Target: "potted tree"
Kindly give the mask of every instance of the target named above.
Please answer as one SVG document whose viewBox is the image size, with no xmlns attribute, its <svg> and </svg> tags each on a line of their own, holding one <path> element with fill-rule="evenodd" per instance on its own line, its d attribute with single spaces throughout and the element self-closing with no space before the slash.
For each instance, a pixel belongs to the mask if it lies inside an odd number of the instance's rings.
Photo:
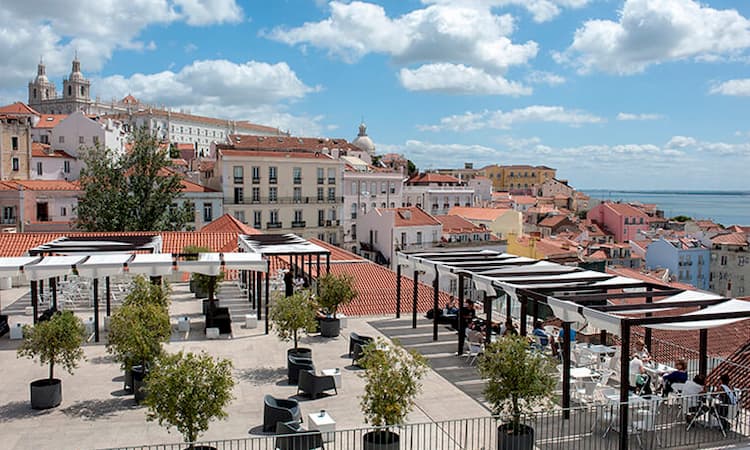
<svg viewBox="0 0 750 450">
<path fill-rule="evenodd" d="M 42 365 L 49 364 L 49 378 L 32 381 L 30 386 L 31 406 L 35 409 L 46 409 L 58 406 L 62 401 L 61 380 L 54 377 L 54 369 L 56 365 L 62 366 L 68 373 L 72 374 L 79 361 L 85 357 L 82 347 L 86 337 L 85 327 L 81 320 L 69 311 L 61 312 L 54 314 L 50 320 L 38 323 L 33 327 L 28 325 L 24 327 L 24 340 L 17 352 L 19 357 L 25 357 L 36 360 Z"/>
<path fill-rule="evenodd" d="M 378 428 L 363 435 L 363 450 L 398 450 L 400 441 L 398 433 L 387 428 L 403 423 L 408 413 L 413 409 L 415 397 L 421 390 L 420 381 L 428 368 L 423 356 L 413 350 L 409 351 L 398 345 L 390 344 L 380 337 L 366 346 L 360 363 L 365 369 L 362 376 L 365 380 L 365 388 L 360 404 L 367 423 Z"/>
<path fill-rule="evenodd" d="M 226 406 L 233 399 L 232 392 L 234 381 L 232 374 L 232 362 L 226 359 L 215 359 L 204 352 L 197 354 L 180 352 L 173 355 L 162 355 L 147 376 L 148 392 L 145 402 L 148 408 L 147 419 L 167 426 L 168 430 L 173 426 L 181 433 L 189 449 L 213 449 L 208 446 L 196 446 L 195 442 L 202 433 L 208 430 L 209 422 L 215 419 L 223 419 L 227 417 Z"/>
<path fill-rule="evenodd" d="M 299 335 L 300 331 L 311 332 L 316 328 L 316 305 L 309 290 L 301 290 L 288 297 L 285 297 L 277 294 L 271 307 L 269 317 L 272 323 L 272 328 L 283 342 L 293 341 L 294 347 L 287 353 L 296 356 L 306 356 L 311 357 L 311 350 L 298 347 Z"/>
<path fill-rule="evenodd" d="M 354 286 L 354 279 L 351 275 L 347 274 L 338 275 L 329 273 L 319 278 L 318 283 L 319 289 L 318 302 L 322 309 L 332 317 L 322 318 L 320 323 L 321 335 L 325 337 L 335 337 L 339 335 L 340 331 L 340 320 L 336 316 L 339 307 L 347 304 L 357 297 L 358 293 Z"/>
<path fill-rule="evenodd" d="M 222 271 L 218 276 L 214 277 L 205 274 L 193 273 L 191 276 L 189 284 L 190 288 L 190 292 L 194 293 L 196 298 L 207 298 L 209 294 L 209 290 L 212 282 L 214 283 L 214 293 L 218 292 L 220 282 L 223 281 L 225 275 Z M 183 253 L 191 255 L 194 254 L 211 252 L 211 249 L 206 247 L 190 245 L 183 248 Z M 204 301 L 203 313 L 206 314 L 208 305 L 206 300 Z M 187 256 L 186 260 L 197 260 L 197 256 Z"/>
<path fill-rule="evenodd" d="M 488 381 L 484 390 L 485 399 L 492 405 L 493 414 L 505 416 L 509 420 L 498 427 L 498 449 L 531 450 L 534 446 L 534 429 L 521 422 L 522 414 L 531 410 L 535 405 L 549 399 L 555 387 L 556 381 L 554 365 L 549 358 L 530 351 L 528 341 L 525 337 L 508 335 L 487 346 L 484 352 L 478 359 L 478 366 L 481 376 Z"/>
</svg>

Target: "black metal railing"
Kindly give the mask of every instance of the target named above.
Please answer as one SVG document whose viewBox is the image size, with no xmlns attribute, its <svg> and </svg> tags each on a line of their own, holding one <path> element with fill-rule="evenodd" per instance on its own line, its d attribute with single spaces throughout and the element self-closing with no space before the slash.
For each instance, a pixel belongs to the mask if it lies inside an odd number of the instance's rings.
<svg viewBox="0 0 750 450">
<path fill-rule="evenodd" d="M 306 225 L 306 221 L 293 221 L 292 224 L 292 228 L 304 228 Z"/>
<path fill-rule="evenodd" d="M 261 196 L 257 197 L 245 197 L 241 200 L 235 199 L 234 204 L 299 204 L 322 203 L 343 203 L 343 197 L 340 196 L 336 197 L 326 197 L 324 198 L 312 196 L 302 196 L 298 197 L 290 196 L 279 196 L 275 197 L 265 196 Z"/>
</svg>

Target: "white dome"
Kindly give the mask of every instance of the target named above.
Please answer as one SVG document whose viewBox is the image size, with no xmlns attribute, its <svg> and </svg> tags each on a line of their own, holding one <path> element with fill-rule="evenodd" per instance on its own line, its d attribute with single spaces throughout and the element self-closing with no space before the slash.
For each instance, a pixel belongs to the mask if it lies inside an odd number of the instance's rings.
<svg viewBox="0 0 750 450">
<path fill-rule="evenodd" d="M 366 132 L 366 125 L 362 122 L 359 127 L 359 133 L 357 137 L 351 143 L 356 146 L 362 150 L 367 152 L 371 155 L 375 153 L 375 145 Z"/>
</svg>

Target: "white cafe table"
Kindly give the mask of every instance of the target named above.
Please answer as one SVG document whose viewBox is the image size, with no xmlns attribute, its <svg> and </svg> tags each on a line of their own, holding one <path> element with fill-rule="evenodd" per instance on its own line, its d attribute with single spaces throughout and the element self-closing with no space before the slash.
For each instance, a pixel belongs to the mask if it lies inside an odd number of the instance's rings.
<svg viewBox="0 0 750 450">
<path fill-rule="evenodd" d="M 649 375 L 656 389 L 662 385 L 662 375 L 671 372 L 676 371 L 676 369 L 672 367 L 659 363 L 651 364 L 648 363 L 644 364 L 644 368 Z"/>
<path fill-rule="evenodd" d="M 329 413 L 323 410 L 322 411 L 308 414 L 309 423 L 309 429 L 321 431 L 323 442 L 330 442 L 334 440 L 335 436 L 336 423 Z"/>
<path fill-rule="evenodd" d="M 599 376 L 599 374 L 593 371 L 587 367 L 579 367 L 577 368 L 570 368 L 570 374 L 571 378 L 578 380 L 587 379 L 592 379 Z"/>
<path fill-rule="evenodd" d="M 336 388 L 339 389 L 341 388 L 341 371 L 338 367 L 334 369 L 325 369 L 321 371 L 322 374 L 326 376 L 332 376 L 334 379 Z"/>
</svg>

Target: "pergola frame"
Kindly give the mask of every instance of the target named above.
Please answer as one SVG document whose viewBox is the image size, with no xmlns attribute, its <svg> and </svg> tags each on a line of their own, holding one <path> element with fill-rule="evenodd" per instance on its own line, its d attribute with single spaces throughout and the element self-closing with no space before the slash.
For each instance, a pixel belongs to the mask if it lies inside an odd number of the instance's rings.
<svg viewBox="0 0 750 450">
<path fill-rule="evenodd" d="M 526 335 L 529 305 L 534 322 L 537 318 L 539 304 L 546 304 L 552 307 L 562 308 L 563 357 L 562 394 L 563 418 L 569 418 L 570 398 L 570 328 L 573 316 L 586 319 L 585 314 L 600 314 L 608 320 L 610 327 L 617 326 L 621 340 L 620 369 L 620 400 L 619 423 L 619 449 L 628 449 L 629 352 L 632 327 L 644 325 L 646 346 L 651 347 L 651 326 L 694 322 L 704 326 L 706 321 L 750 319 L 750 309 L 740 308 L 731 311 L 711 312 L 701 310 L 733 300 L 696 291 L 700 296 L 709 298 L 654 302 L 654 298 L 675 296 L 688 291 L 649 282 L 606 274 L 599 274 L 584 269 L 525 259 L 506 254 L 475 253 L 474 261 L 463 252 L 454 259 L 450 251 L 437 253 L 397 253 L 398 267 L 413 265 L 416 285 L 419 272 L 425 273 L 431 265 L 436 273 L 434 287 L 437 291 L 440 271 L 458 276 L 458 299 L 460 311 L 464 305 L 464 287 L 466 279 L 472 281 L 485 298 L 495 298 L 501 290 L 508 298 L 506 304 L 507 316 L 510 316 L 511 296 L 520 302 L 520 335 Z M 699 329 L 699 373 L 706 375 L 707 370 L 708 326 Z M 466 325 L 459 311 L 458 356 L 463 352 Z M 488 322 L 492 319 L 491 302 L 484 302 Z M 620 300 L 631 299 L 630 304 L 609 304 L 607 300 Z M 435 330 L 437 326 L 438 306 L 435 300 L 433 313 Z M 606 343 L 607 329 L 600 331 L 602 343 Z M 488 325 L 486 340 L 490 341 L 491 329 Z M 617 314 L 635 314 L 641 317 L 622 316 Z M 685 314 L 685 308 L 699 309 Z M 397 303 L 400 303 L 400 288 L 397 292 Z M 517 269 L 500 270 L 511 265 Z M 489 271 L 486 262 L 492 267 Z M 653 312 L 661 313 L 654 317 Z"/>
</svg>

